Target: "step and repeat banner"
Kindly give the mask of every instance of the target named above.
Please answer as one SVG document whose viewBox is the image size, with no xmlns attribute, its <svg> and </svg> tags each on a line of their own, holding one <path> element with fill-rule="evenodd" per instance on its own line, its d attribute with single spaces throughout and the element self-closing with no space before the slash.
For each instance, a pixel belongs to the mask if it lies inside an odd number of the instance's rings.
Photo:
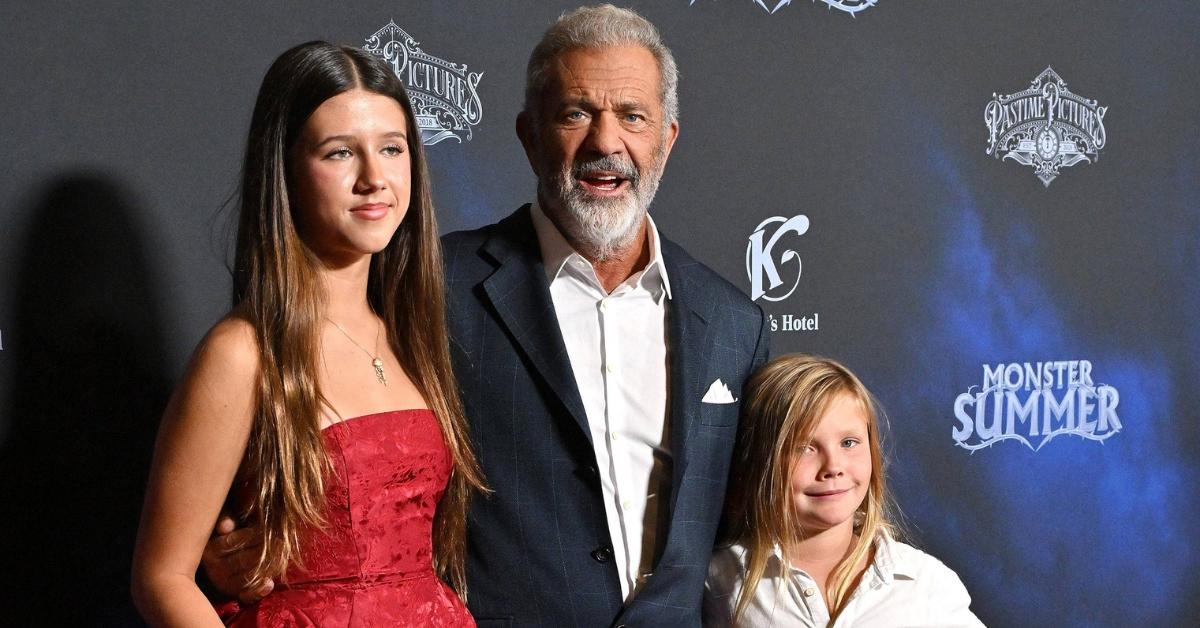
<svg viewBox="0 0 1200 628">
<path fill-rule="evenodd" d="M 773 353 L 814 352 L 840 359 L 860 374 L 887 410 L 890 479 L 912 540 L 959 572 L 981 620 L 991 626 L 1184 626 L 1199 616 L 1200 312 L 1200 5 L 1191 2 L 830 0 L 639 0 L 630 4 L 659 27 L 680 65 L 680 134 L 651 211 L 662 231 L 747 293 L 770 315 Z M 410 90 L 429 159 L 443 231 L 489 224 L 534 198 L 534 180 L 514 131 L 528 55 L 544 29 L 575 1 L 406 0 L 399 2 L 156 3 L 138 8 L 121 3 L 12 4 L 1 12 L 0 325 L 0 566 L 5 576 L 0 618 L 28 617 L 15 625 L 139 625 L 127 594 L 129 556 L 158 416 L 196 341 L 229 309 L 231 204 L 257 85 L 276 54 L 314 38 L 359 46 L 388 61 Z"/>
</svg>

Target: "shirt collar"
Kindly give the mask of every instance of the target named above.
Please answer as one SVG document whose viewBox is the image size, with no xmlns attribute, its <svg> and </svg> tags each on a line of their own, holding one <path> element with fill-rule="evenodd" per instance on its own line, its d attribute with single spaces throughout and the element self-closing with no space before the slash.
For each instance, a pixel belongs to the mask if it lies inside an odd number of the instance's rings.
<svg viewBox="0 0 1200 628">
<path fill-rule="evenodd" d="M 904 556 L 897 551 L 897 543 L 886 530 L 881 530 L 877 533 L 874 545 L 875 552 L 874 559 L 866 571 L 883 583 L 889 583 L 898 577 L 914 580 L 917 572 L 911 561 L 904 560 Z M 775 561 L 781 570 L 786 566 L 792 569 L 797 569 L 788 563 L 780 546 L 774 545 L 771 551 L 771 560 Z"/>
<path fill-rule="evenodd" d="M 551 284 L 561 276 L 568 263 L 576 259 L 582 261 L 591 270 L 591 263 L 574 249 L 540 207 L 540 203 L 536 199 L 531 205 L 531 217 L 538 240 L 547 279 Z M 668 275 L 661 254 L 661 242 L 657 227 L 648 213 L 646 217 L 650 252 L 650 259 L 645 268 L 634 273 L 639 285 L 655 294 L 660 290 L 667 299 L 672 298 Z"/>
<path fill-rule="evenodd" d="M 898 551 L 898 544 L 886 530 L 880 530 L 876 537 L 875 548 L 875 557 L 871 567 L 875 572 L 877 577 L 886 582 L 890 582 L 896 578 L 914 579 L 917 573 L 916 566 L 909 560 L 905 560 L 906 554 Z"/>
</svg>

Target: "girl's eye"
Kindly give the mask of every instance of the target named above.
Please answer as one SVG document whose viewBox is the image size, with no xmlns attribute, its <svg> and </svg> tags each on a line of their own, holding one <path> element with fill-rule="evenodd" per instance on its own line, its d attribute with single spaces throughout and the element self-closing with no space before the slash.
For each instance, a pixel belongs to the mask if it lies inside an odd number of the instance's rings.
<svg viewBox="0 0 1200 628">
<path fill-rule="evenodd" d="M 404 153 L 404 148 L 398 145 L 389 145 L 383 148 L 383 152 L 388 155 L 393 156 L 397 156 Z"/>
<path fill-rule="evenodd" d="M 842 441 L 842 447 L 846 448 L 850 448 L 856 446 L 861 442 L 855 438 L 847 438 Z"/>
<path fill-rule="evenodd" d="M 339 148 L 329 152 L 326 156 L 326 158 L 342 160 L 347 159 L 352 155 L 351 151 L 347 148 Z"/>
</svg>

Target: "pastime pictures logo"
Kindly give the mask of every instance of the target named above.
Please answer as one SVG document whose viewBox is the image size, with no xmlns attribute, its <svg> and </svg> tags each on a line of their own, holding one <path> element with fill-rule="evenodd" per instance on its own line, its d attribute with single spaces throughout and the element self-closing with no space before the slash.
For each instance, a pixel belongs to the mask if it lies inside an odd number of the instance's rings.
<svg viewBox="0 0 1200 628">
<path fill-rule="evenodd" d="M 1119 401 L 1119 392 L 1112 386 L 1094 383 L 1092 375 L 1093 364 L 1087 360 L 984 364 L 982 388 L 972 386 L 954 401 L 954 413 L 959 425 L 952 429 L 952 437 L 957 446 L 973 452 L 1006 440 L 1017 440 L 1036 452 L 1056 437 L 1066 435 L 1102 442 L 1121 431 L 1122 425 L 1116 411 Z"/>
<path fill-rule="evenodd" d="M 751 286 L 751 299 L 775 302 L 783 301 L 792 295 L 798 286 L 802 272 L 802 262 L 798 253 L 784 244 L 807 233 L 811 223 L 805 215 L 797 215 L 790 218 L 775 216 L 763 220 L 749 236 L 745 257 L 745 267 Z M 772 331 L 819 331 L 819 316 L 816 312 L 809 314 L 784 314 L 777 318 L 773 313 L 769 318 Z M 790 277 L 790 281 L 785 281 L 784 276 Z"/>
<path fill-rule="evenodd" d="M 825 4 L 829 10 L 835 9 L 847 13 L 852 16 L 877 4 L 878 0 L 811 0 L 815 3 L 819 2 Z M 792 4 L 792 0 L 753 0 L 751 1 L 772 15 L 785 6 Z M 696 0 L 690 0 L 689 6 L 694 5 Z"/>
<path fill-rule="evenodd" d="M 483 111 L 477 89 L 482 76 L 482 72 L 468 72 L 466 65 L 442 60 L 423 51 L 416 40 L 392 21 L 367 39 L 363 49 L 387 62 L 405 85 L 415 111 L 416 120 L 424 144 L 431 145 L 450 138 L 460 142 L 472 139 L 472 127 L 480 123 Z"/>
<path fill-rule="evenodd" d="M 998 159 L 1011 159 L 1022 165 L 1034 167 L 1036 176 L 1047 186 L 1060 174 L 1061 168 L 1097 160 L 1099 151 L 1107 143 L 1103 120 L 1107 107 L 1099 106 L 1095 100 L 1089 100 L 1072 93 L 1060 76 L 1048 66 L 1024 91 L 1002 96 L 993 95 L 993 100 L 985 107 L 984 120 L 989 130 L 989 146 L 986 153 Z"/>
</svg>

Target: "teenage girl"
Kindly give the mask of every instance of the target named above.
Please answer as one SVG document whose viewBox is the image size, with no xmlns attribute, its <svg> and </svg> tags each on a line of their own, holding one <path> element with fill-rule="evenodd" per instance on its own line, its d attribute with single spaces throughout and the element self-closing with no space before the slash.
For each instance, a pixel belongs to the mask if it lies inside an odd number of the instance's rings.
<svg viewBox="0 0 1200 628">
<path fill-rule="evenodd" d="M 133 597 L 148 624 L 155 626 L 440 626 L 475 626 L 464 602 L 467 498 L 482 486 L 451 368 L 445 320 L 442 259 L 418 124 L 402 83 L 382 60 L 353 47 L 311 41 L 282 53 L 265 75 L 249 126 L 235 254 L 233 310 L 202 340 L 161 424 L 133 565 Z M 220 512 L 236 514 L 244 540 L 219 559 L 245 562 L 247 590 L 271 593 L 253 605 L 223 604 L 215 610 L 193 578 Z"/>
</svg>

